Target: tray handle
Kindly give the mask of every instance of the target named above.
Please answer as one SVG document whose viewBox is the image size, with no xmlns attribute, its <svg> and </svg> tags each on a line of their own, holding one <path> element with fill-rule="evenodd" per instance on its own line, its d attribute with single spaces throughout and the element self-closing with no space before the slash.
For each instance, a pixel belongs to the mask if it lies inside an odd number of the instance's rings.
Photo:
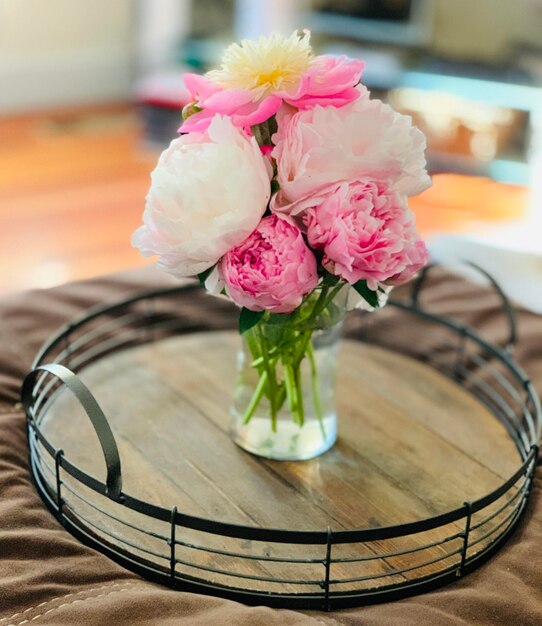
<svg viewBox="0 0 542 626">
<path fill-rule="evenodd" d="M 44 372 L 51 374 L 62 382 L 75 396 L 86 413 L 92 424 L 100 443 L 103 452 L 107 470 L 106 485 L 106 495 L 114 500 L 119 500 L 122 489 L 122 482 L 121 463 L 117 445 L 112 431 L 106 417 L 95 398 L 78 376 L 65 366 L 53 363 L 39 366 L 30 372 L 24 380 L 21 393 L 23 406 L 28 417 L 33 420 L 32 407 L 34 401 L 33 390 L 38 374 Z"/>
<path fill-rule="evenodd" d="M 517 331 L 516 314 L 515 309 L 497 281 L 484 269 L 475 263 L 468 261 L 467 260 L 462 263 L 472 268 L 487 279 L 501 300 L 502 306 L 508 322 L 508 337 L 505 343 L 504 348 L 508 353 L 512 352 L 517 340 Z M 427 276 L 431 269 L 437 267 L 445 267 L 444 265 L 436 263 L 430 263 L 422 269 L 413 283 L 411 294 L 411 301 L 413 308 L 421 308 L 419 304 L 419 297 Z"/>
</svg>

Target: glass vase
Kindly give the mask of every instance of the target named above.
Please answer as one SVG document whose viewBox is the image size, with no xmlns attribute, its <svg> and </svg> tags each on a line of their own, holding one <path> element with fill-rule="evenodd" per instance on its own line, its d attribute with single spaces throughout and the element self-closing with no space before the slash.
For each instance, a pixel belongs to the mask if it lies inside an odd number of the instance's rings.
<svg viewBox="0 0 542 626">
<path fill-rule="evenodd" d="M 253 454 L 275 460 L 305 460 L 318 456 L 331 448 L 337 439 L 337 417 L 335 403 L 336 364 L 346 303 L 346 293 L 338 292 L 330 303 L 324 299 L 324 306 L 317 307 L 318 296 L 307 302 L 304 310 L 309 313 L 294 316 L 274 315 L 262 320 L 242 336 L 242 348 L 238 353 L 238 373 L 234 400 L 231 410 L 231 437 L 238 446 Z"/>
</svg>

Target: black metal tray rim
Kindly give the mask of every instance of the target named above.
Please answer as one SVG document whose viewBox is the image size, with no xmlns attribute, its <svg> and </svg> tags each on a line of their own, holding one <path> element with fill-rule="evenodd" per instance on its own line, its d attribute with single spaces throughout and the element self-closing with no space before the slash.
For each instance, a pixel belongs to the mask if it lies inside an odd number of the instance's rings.
<svg viewBox="0 0 542 626">
<path fill-rule="evenodd" d="M 539 400 L 530 380 L 511 355 L 516 335 L 514 312 L 506 297 L 492 278 L 488 277 L 502 300 L 504 312 L 508 320 L 509 336 L 504 348 L 489 342 L 471 328 L 452 318 L 432 313 L 420 305 L 419 296 L 430 266 L 421 273 L 413 287 L 410 300 L 391 300 L 389 305 L 417 318 L 446 328 L 457 336 L 457 360 L 454 369 L 446 373 L 460 381 L 469 374 L 461 365 L 467 342 L 471 342 L 492 358 L 497 359 L 522 391 L 522 397 L 515 391 L 520 407 L 521 419 L 511 418 L 498 393 L 493 395 L 482 387 L 468 390 L 488 405 L 503 424 L 517 447 L 522 462 L 514 474 L 489 494 L 447 512 L 425 519 L 391 526 L 342 530 L 292 530 L 242 525 L 194 516 L 137 499 L 122 491 L 121 463 L 114 436 L 100 407 L 76 373 L 88 363 L 111 351 L 134 344 L 133 335 L 118 341 L 109 339 L 78 352 L 79 348 L 92 343 L 84 334 L 73 343 L 72 336 L 94 321 L 117 316 L 117 329 L 124 330 L 124 319 L 135 319 L 130 311 L 133 306 L 197 291 L 200 285 L 191 283 L 172 288 L 149 291 L 110 305 L 97 306 L 62 328 L 42 346 L 23 385 L 22 398 L 27 418 L 32 473 L 39 492 L 47 505 L 70 532 L 130 568 L 158 581 L 172 586 L 195 587 L 201 592 L 208 588 L 216 595 L 227 595 L 250 603 L 263 602 L 277 606 L 297 606 L 307 608 L 329 608 L 383 600 L 428 589 L 468 572 L 488 558 L 505 540 L 517 524 L 526 506 L 539 454 L 538 444 L 542 427 L 542 414 Z M 191 546 L 176 540 L 176 527 L 232 538 L 284 544 L 321 545 L 326 547 L 326 558 L 297 561 L 324 565 L 325 575 L 319 585 L 322 591 L 314 594 L 253 591 L 236 586 L 224 585 L 176 571 L 176 565 L 181 562 L 175 555 L 176 545 L 222 553 L 202 546 Z M 405 582 L 356 591 L 331 591 L 330 586 L 355 581 L 330 578 L 330 564 L 340 562 L 356 562 L 364 559 L 334 559 L 331 555 L 332 545 L 370 542 L 406 536 L 435 529 L 464 519 L 464 531 L 441 541 L 462 539 L 462 547 L 457 551 L 459 562 L 434 574 Z M 62 476 L 64 472 L 93 491 L 133 511 L 168 524 L 170 528 L 170 537 L 160 536 L 169 546 L 169 568 L 162 569 L 152 562 L 124 553 L 93 533 L 64 502 Z M 40 428 L 40 420 L 61 386 L 67 386 L 82 404 L 98 435 L 106 461 L 107 477 L 105 482 L 93 477 L 71 462 L 62 451 L 51 444 Z M 520 480 L 524 480 L 508 503 L 516 501 L 501 531 L 481 550 L 469 555 L 469 534 L 472 516 L 502 498 Z M 175 334 L 176 321 L 156 319 L 150 309 L 136 316 L 138 333 L 148 324 L 158 331 Z M 47 480 L 42 464 L 45 460 L 40 445 L 54 461 L 54 481 Z M 274 583 L 287 582 L 313 585 L 316 581 L 270 579 Z M 153 332 L 146 333 L 140 342 L 153 340 Z M 267 559 L 232 553 L 235 557 Z M 94 330 L 93 340 L 101 338 Z M 255 580 L 259 577 L 241 576 Z M 285 562 L 289 559 L 274 559 Z"/>
</svg>

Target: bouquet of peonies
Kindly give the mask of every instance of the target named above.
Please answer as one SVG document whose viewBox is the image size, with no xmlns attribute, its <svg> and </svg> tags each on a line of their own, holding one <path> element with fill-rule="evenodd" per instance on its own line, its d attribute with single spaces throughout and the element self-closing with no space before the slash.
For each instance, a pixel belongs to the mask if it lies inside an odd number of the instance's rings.
<svg viewBox="0 0 542 626">
<path fill-rule="evenodd" d="M 158 266 L 178 277 L 197 276 L 212 294 L 224 294 L 241 308 L 239 328 L 248 343 L 257 380 L 243 417 L 247 423 L 265 397 L 273 430 L 279 410 L 286 406 L 296 425 L 305 422 L 300 366 L 307 362 L 312 375 L 314 408 L 319 414 L 318 385 L 311 339 L 317 330 L 334 325 L 348 296 L 356 295 L 357 303 L 370 309 L 382 305 L 390 288 L 409 280 L 427 261 L 427 250 L 417 233 L 406 199 L 430 186 L 424 158 L 425 138 L 408 119 L 370 95 L 360 81 L 364 63 L 344 57 L 313 56 L 307 30 L 286 38 L 276 35 L 231 45 L 224 54 L 220 68 L 201 76 L 189 73 L 184 79 L 194 101 L 184 109 L 180 134 L 162 154 L 153 173 L 142 225 L 133 236 L 133 244 L 145 255 L 159 255 Z"/>
</svg>

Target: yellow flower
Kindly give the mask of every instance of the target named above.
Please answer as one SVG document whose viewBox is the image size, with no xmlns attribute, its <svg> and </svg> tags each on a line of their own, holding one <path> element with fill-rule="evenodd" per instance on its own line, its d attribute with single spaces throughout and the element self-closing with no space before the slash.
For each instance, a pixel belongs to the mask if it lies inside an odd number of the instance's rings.
<svg viewBox="0 0 542 626">
<path fill-rule="evenodd" d="M 260 37 L 257 41 L 247 40 L 232 44 L 226 49 L 222 58 L 220 69 L 209 71 L 206 76 L 214 82 L 225 88 L 253 90 L 257 98 L 262 98 L 278 91 L 294 92 L 298 86 L 302 75 L 308 70 L 313 55 L 310 43 L 310 35 L 307 30 L 302 32 L 296 31 L 290 37 L 285 37 L 275 34 Z"/>
</svg>

